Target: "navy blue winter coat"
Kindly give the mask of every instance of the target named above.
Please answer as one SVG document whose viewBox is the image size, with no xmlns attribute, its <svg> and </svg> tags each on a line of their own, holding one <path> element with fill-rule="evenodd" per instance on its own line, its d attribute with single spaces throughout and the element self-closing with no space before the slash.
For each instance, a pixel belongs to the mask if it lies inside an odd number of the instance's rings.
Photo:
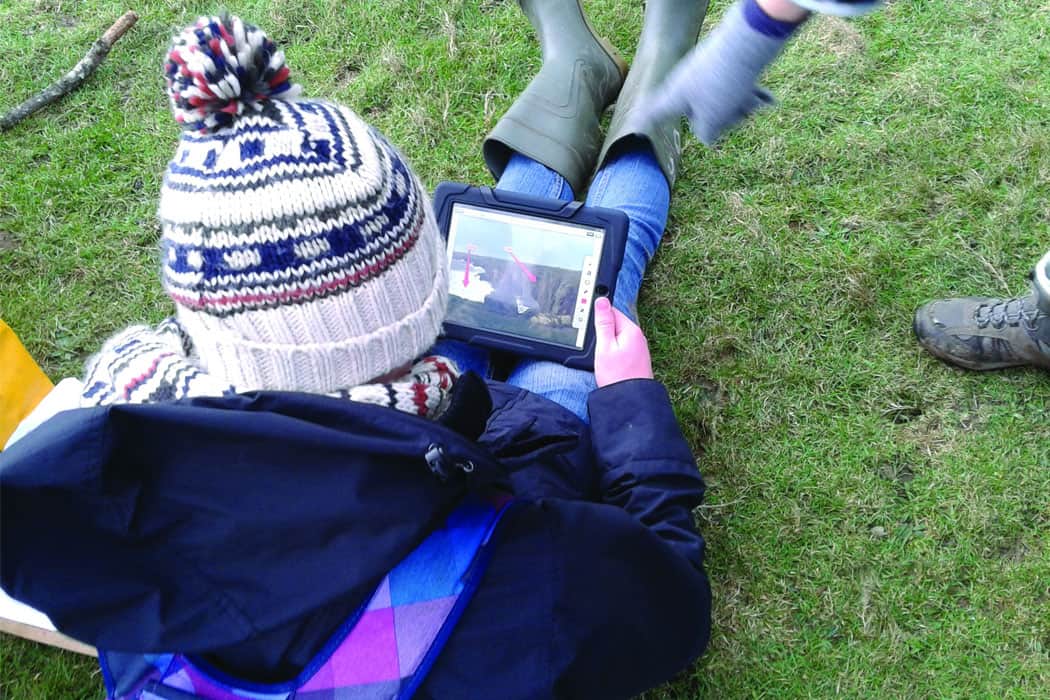
<svg viewBox="0 0 1050 700">
<path fill-rule="evenodd" d="M 694 527 L 692 510 L 702 499 L 703 484 L 661 384 L 638 379 L 599 389 L 589 399 L 590 429 L 562 407 L 526 391 L 473 379 L 457 384 L 456 419 L 444 426 L 389 409 L 304 394 L 262 393 L 178 403 L 105 407 L 62 413 L 0 455 L 0 581 L 7 592 L 47 612 L 61 631 L 104 648 L 140 652 L 177 650 L 196 654 L 227 671 L 275 681 L 302 666 L 339 624 L 365 600 L 383 575 L 412 549 L 469 488 L 510 487 L 522 504 L 506 515 L 484 580 L 416 697 L 429 698 L 626 698 L 671 678 L 704 651 L 710 630 L 710 590 L 703 566 L 704 543 Z M 442 446 L 440 463 L 423 457 L 436 444 Z"/>
</svg>

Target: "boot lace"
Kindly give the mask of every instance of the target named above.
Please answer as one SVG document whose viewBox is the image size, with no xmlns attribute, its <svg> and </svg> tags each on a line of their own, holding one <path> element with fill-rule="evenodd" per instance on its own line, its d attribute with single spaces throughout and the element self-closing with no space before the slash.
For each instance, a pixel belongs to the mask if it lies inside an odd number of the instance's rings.
<svg viewBox="0 0 1050 700">
<path fill-rule="evenodd" d="M 1022 324 L 1029 329 L 1034 329 L 1040 313 L 1038 308 L 1028 303 L 1029 297 L 1019 297 L 1000 301 L 990 304 L 982 304 L 977 307 L 974 318 L 980 328 L 984 328 L 990 325 L 996 329 L 1000 329 L 1007 325 L 1014 327 Z"/>
</svg>

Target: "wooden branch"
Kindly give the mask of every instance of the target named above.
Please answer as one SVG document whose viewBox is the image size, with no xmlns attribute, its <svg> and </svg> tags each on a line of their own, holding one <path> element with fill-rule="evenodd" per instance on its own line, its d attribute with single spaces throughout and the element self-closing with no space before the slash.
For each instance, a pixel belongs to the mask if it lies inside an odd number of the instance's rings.
<svg viewBox="0 0 1050 700">
<path fill-rule="evenodd" d="M 109 52 L 115 42 L 121 38 L 137 21 L 138 15 L 132 11 L 128 11 L 109 28 L 92 46 L 84 57 L 75 67 L 59 80 L 44 90 L 0 117 L 0 131 L 7 130 L 33 113 L 64 96 L 82 84 L 97 68 Z"/>
</svg>

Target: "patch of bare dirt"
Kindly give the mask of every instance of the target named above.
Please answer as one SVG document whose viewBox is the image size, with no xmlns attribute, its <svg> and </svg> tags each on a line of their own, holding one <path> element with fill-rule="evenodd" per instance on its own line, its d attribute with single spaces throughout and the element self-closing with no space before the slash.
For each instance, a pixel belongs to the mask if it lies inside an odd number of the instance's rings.
<svg viewBox="0 0 1050 700">
<path fill-rule="evenodd" d="M 866 42 L 862 34 L 854 24 L 838 17 L 822 16 L 812 31 L 810 39 L 838 58 L 845 58 L 854 56 L 863 52 L 866 46 Z"/>
</svg>

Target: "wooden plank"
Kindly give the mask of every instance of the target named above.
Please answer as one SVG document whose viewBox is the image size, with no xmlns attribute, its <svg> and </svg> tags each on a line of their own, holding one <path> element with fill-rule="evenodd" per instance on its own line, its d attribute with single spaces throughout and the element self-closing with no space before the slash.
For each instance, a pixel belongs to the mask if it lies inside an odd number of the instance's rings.
<svg viewBox="0 0 1050 700">
<path fill-rule="evenodd" d="M 0 618 L 0 632 L 6 633 L 33 641 L 61 648 L 70 651 L 91 656 L 97 656 L 97 651 L 93 647 L 73 639 L 58 632 L 11 620 L 4 618 Z"/>
</svg>

